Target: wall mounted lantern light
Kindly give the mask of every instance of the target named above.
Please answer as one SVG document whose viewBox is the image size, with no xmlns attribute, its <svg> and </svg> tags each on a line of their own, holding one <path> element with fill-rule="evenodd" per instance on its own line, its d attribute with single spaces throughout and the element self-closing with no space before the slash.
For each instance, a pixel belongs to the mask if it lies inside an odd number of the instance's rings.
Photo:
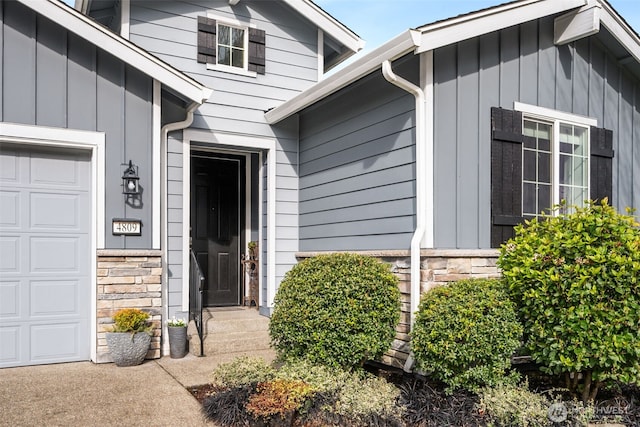
<svg viewBox="0 0 640 427">
<path fill-rule="evenodd" d="M 122 177 L 123 183 L 123 194 L 128 195 L 136 195 L 140 194 L 139 184 L 138 167 L 132 164 L 132 162 L 130 159 L 128 167 L 124 172 Z"/>
</svg>

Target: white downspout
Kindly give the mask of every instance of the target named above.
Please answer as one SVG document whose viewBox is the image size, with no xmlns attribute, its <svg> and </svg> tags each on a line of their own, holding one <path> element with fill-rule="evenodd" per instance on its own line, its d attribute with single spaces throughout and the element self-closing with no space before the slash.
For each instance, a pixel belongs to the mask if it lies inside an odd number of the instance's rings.
<svg viewBox="0 0 640 427">
<path fill-rule="evenodd" d="M 168 192 L 166 179 L 167 175 L 168 149 L 168 133 L 174 131 L 184 129 L 190 126 L 193 121 L 193 113 L 201 104 L 192 101 L 187 107 L 185 120 L 166 124 L 161 128 L 161 154 L 162 158 L 161 167 L 161 190 L 162 194 L 161 201 L 161 208 L 162 216 L 161 220 L 162 228 L 162 245 L 163 261 L 166 266 L 168 254 L 167 212 L 167 204 Z M 168 274 L 167 269 L 163 269 L 163 276 L 162 281 L 163 287 L 162 291 L 163 319 L 168 319 Z M 166 323 L 167 322 L 163 322 L 162 329 L 162 336 L 166 337 L 168 333 Z M 162 350 L 163 355 L 167 351 L 164 347 L 168 344 L 168 340 L 162 339 Z M 183 253 L 183 257 L 182 261 L 184 266 L 185 257 L 188 263 L 188 255 Z M 181 310 L 185 311 L 184 302 Z M 188 303 L 186 309 L 188 311 Z"/>
<path fill-rule="evenodd" d="M 419 87 L 397 75 L 393 72 L 390 60 L 385 60 L 382 64 L 382 73 L 386 80 L 398 87 L 410 93 L 415 96 L 416 160 L 416 228 L 412 237 L 410 252 L 411 259 L 410 326 L 412 331 L 415 320 L 415 315 L 418 309 L 420 297 L 420 274 L 421 252 L 421 243 L 427 229 L 426 224 L 427 206 L 426 202 L 427 196 L 426 190 L 427 174 L 425 160 L 426 148 L 426 99 L 425 92 Z M 414 361 L 413 352 L 411 352 L 404 366 L 405 371 L 410 372 Z"/>
</svg>

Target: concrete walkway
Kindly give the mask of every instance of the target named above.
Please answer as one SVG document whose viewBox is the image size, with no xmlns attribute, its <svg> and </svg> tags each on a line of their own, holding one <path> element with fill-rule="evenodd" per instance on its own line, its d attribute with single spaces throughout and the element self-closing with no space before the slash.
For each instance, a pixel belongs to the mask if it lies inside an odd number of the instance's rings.
<svg viewBox="0 0 640 427">
<path fill-rule="evenodd" d="M 208 383 L 210 374 L 218 364 L 232 360 L 239 355 L 228 354 L 214 357 L 197 357 L 189 355 L 182 359 L 171 359 L 167 357 L 154 361 L 146 361 L 142 365 L 133 367 L 117 367 L 113 364 L 96 364 L 85 362 L 0 369 L 0 426 L 215 426 L 204 420 L 200 411 L 200 404 L 184 387 Z M 258 354 L 268 360 L 273 360 L 273 352 L 265 352 Z"/>
</svg>

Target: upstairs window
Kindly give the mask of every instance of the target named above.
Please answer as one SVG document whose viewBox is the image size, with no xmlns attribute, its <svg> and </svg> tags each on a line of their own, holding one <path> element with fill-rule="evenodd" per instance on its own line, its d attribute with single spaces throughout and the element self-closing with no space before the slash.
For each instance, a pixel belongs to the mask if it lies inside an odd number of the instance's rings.
<svg viewBox="0 0 640 427">
<path fill-rule="evenodd" d="M 244 29 L 230 26 L 219 23 L 217 25 L 217 64 L 227 66 L 234 67 L 246 70 L 247 58 L 246 54 L 247 50 L 247 31 Z"/>
<path fill-rule="evenodd" d="M 254 28 L 211 18 L 198 16 L 198 52 L 197 59 L 199 63 L 205 63 L 208 69 L 230 72 L 252 76 L 259 74 L 265 74 L 265 32 Z"/>
</svg>

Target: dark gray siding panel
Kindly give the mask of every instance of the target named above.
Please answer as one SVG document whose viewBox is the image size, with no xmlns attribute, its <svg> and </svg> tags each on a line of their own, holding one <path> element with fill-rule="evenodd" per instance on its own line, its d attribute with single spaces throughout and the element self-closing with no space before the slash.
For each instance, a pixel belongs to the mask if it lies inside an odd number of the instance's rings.
<svg viewBox="0 0 640 427">
<path fill-rule="evenodd" d="M 68 32 L 55 23 L 39 15 L 17 2 L 0 2 L 2 21 L 2 42 L 0 74 L 0 103 L 3 107 L 1 121 L 25 124 L 106 132 L 106 157 L 105 244 L 107 248 L 149 248 L 151 244 L 152 224 L 151 182 L 152 170 L 151 157 L 152 95 L 152 79 L 124 65 L 122 61 Z M 125 163 L 130 159 L 138 165 L 144 190 L 141 201 L 135 208 L 126 205 L 121 186 L 121 179 Z M 136 217 L 143 221 L 143 236 L 117 237 L 111 235 L 111 218 Z"/>
<path fill-rule="evenodd" d="M 36 64 L 35 21 L 36 17 L 34 13 L 17 2 L 1 2 L 4 9 L 4 18 L 3 85 L 3 105 L 7 106 L 4 112 L 3 121 L 27 124 L 35 124 L 36 106 L 35 94 Z"/>
<path fill-rule="evenodd" d="M 516 101 L 598 119 L 598 126 L 613 130 L 614 144 L 613 204 L 621 211 L 626 207 L 640 208 L 640 156 L 638 146 L 640 142 L 640 80 L 625 69 L 605 47 L 601 41 L 614 42 L 604 27 L 600 34 L 562 46 L 553 45 L 553 16 L 436 50 L 434 54 L 435 137 L 435 245 L 439 248 L 490 248 L 490 208 L 490 107 L 500 107 L 511 109 Z"/>
<path fill-rule="evenodd" d="M 66 116 L 67 86 L 67 33 L 60 30 L 59 26 L 48 20 L 39 16 L 37 20 L 38 40 L 36 47 L 37 65 L 47 72 L 37 72 L 36 91 L 37 95 L 36 116 L 36 124 L 41 125 L 59 127 L 66 127 L 67 123 Z"/>
<path fill-rule="evenodd" d="M 68 112 L 68 126 L 75 129 L 90 130 L 96 129 L 97 115 L 96 90 L 87 90 L 87 88 L 91 88 L 96 86 L 96 47 L 74 35 L 68 35 L 68 98 L 67 102 Z"/>
<path fill-rule="evenodd" d="M 412 96 L 385 81 L 379 71 L 301 114 L 300 161 L 300 251 L 346 250 L 408 249 L 415 224 L 415 102 Z M 416 56 L 393 66 L 397 73 L 413 81 L 417 80 L 418 62 Z"/>
</svg>

